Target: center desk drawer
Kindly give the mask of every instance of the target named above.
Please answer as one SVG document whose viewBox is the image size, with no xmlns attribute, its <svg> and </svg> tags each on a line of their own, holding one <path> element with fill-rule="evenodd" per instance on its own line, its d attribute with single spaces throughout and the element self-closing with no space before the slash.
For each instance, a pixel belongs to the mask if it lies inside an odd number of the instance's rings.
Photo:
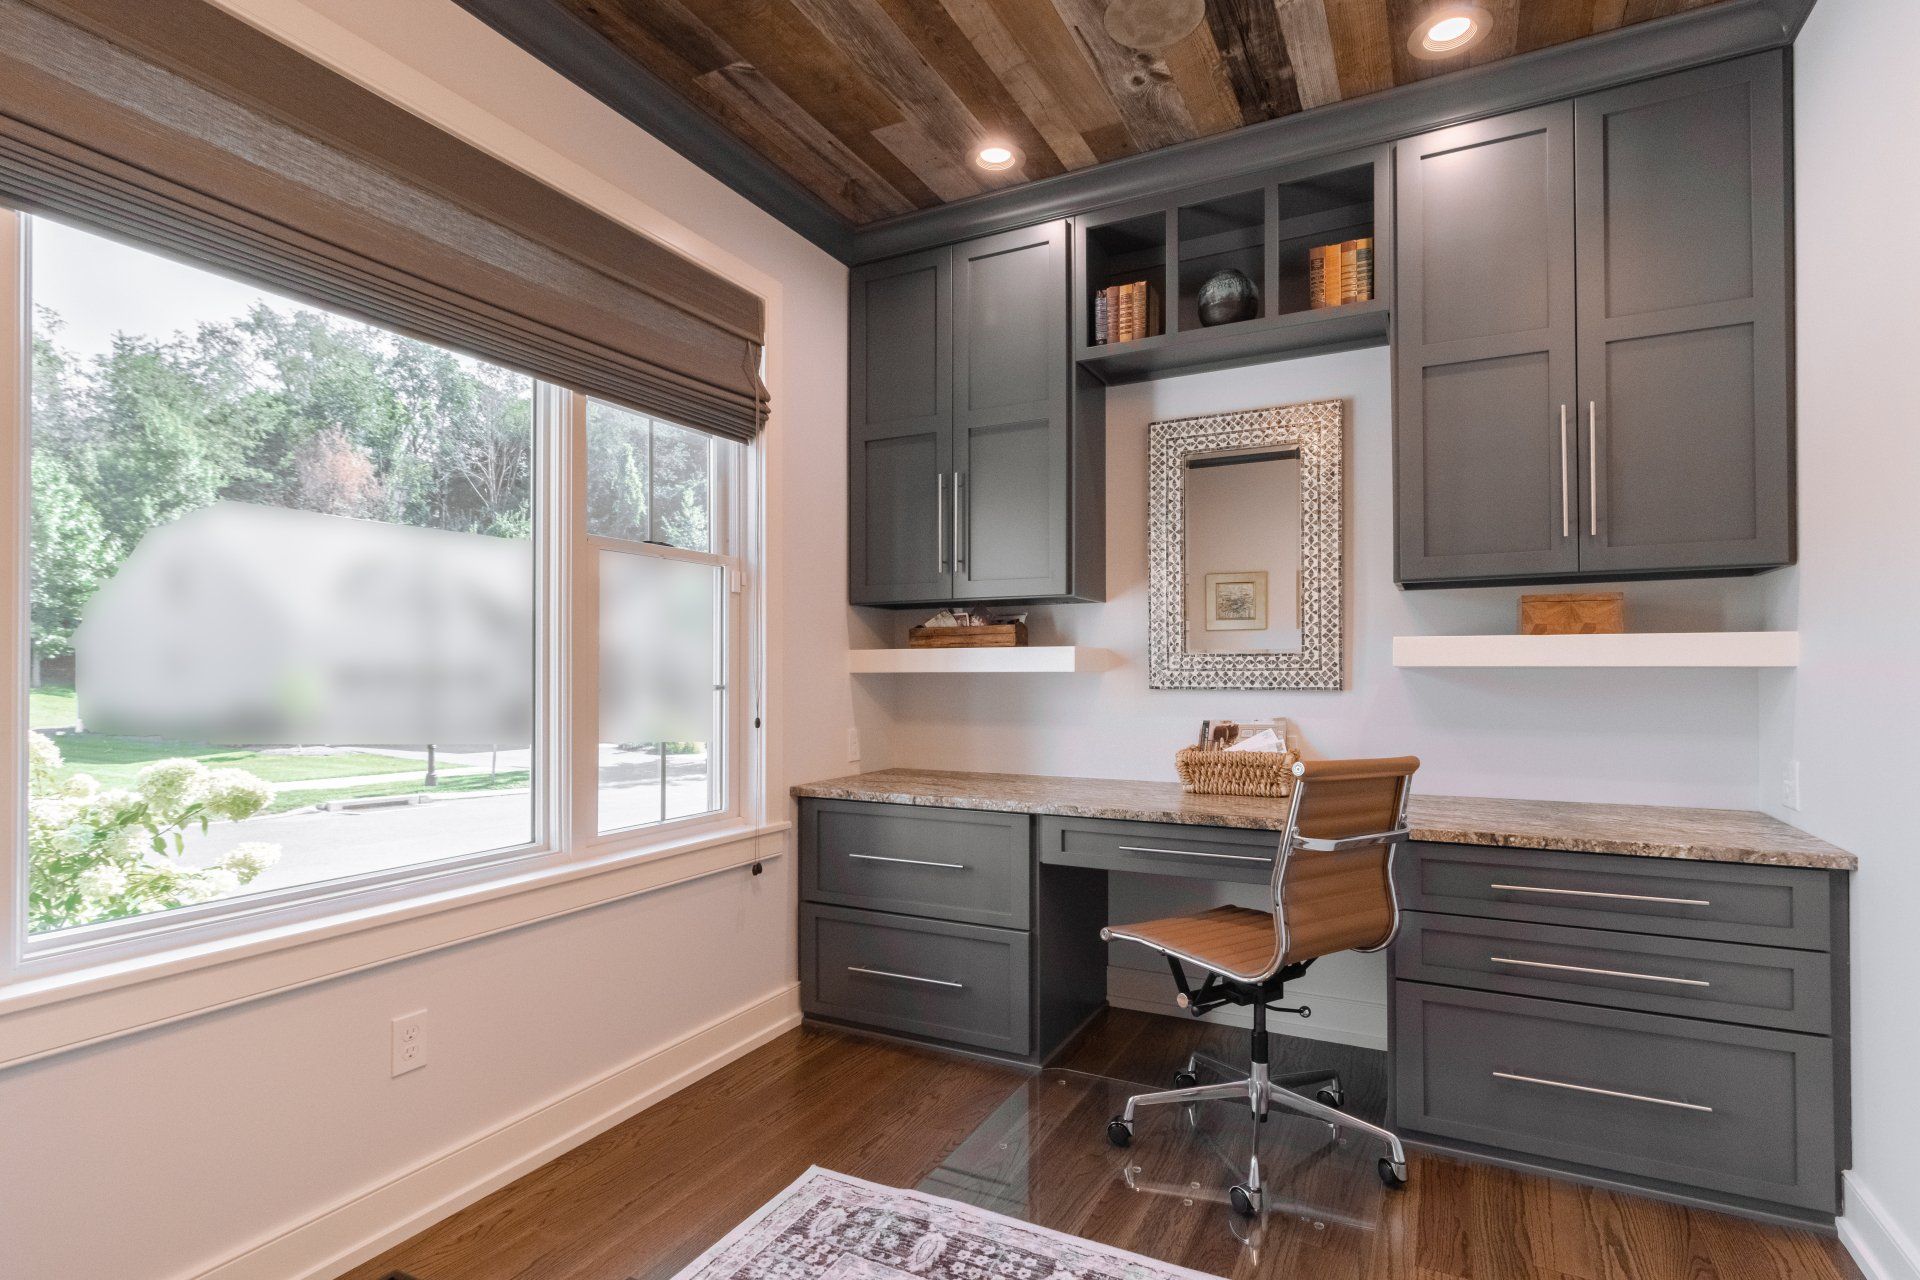
<svg viewBox="0 0 1920 1280">
<path fill-rule="evenodd" d="M 1395 1113 L 1405 1129 L 1672 1183 L 1830 1212 L 1836 1208 L 1832 1040 L 1824 1038 L 1399 981 L 1395 986 Z"/>
<path fill-rule="evenodd" d="M 1029 1052 L 1030 933 L 823 906 L 803 906 L 801 916 L 802 999 L 805 1011 L 860 1024 L 1020 1055 Z"/>
<path fill-rule="evenodd" d="M 1406 912 L 1392 954 L 1396 978 L 1828 1035 L 1832 1024 L 1831 959 L 1826 953 L 1472 917 Z"/>
<path fill-rule="evenodd" d="M 1281 834 L 1273 831 L 1047 816 L 1037 819 L 1036 843 L 1041 863 L 1262 884 L 1269 884 Z"/>
<path fill-rule="evenodd" d="M 1030 927 L 1031 819 L 1025 814 L 844 801 L 806 800 L 801 812 L 802 894 L 809 901 L 1020 929 Z"/>
<path fill-rule="evenodd" d="M 1817 950 L 1831 949 L 1829 873 L 1783 867 L 1409 841 L 1397 863 L 1395 881 L 1404 909 Z"/>
</svg>

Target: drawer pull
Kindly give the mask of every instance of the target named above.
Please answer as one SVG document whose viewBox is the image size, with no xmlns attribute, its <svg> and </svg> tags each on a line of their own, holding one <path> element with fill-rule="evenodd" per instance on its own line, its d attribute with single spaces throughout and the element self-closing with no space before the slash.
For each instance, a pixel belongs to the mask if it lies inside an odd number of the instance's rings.
<svg viewBox="0 0 1920 1280">
<path fill-rule="evenodd" d="M 1262 855 L 1246 855 L 1151 847 L 1127 846 L 1118 846 L 1119 851 L 1149 854 L 1162 854 L 1213 859 L 1245 861 L 1271 865 L 1273 858 Z"/>
<path fill-rule="evenodd" d="M 1495 883 L 1490 885 L 1491 889 L 1501 891 L 1560 895 L 1676 905 L 1698 906 L 1703 907 L 1712 905 L 1710 900 L 1557 888 L 1524 885 Z"/>
<path fill-rule="evenodd" d="M 850 859 L 948 869 L 968 870 L 967 864 L 898 857 L 853 853 L 847 855 Z"/>
<path fill-rule="evenodd" d="M 885 971 L 849 964 L 846 968 L 848 972 L 942 987 L 958 990 L 964 988 L 964 983 L 956 981 L 938 979 L 889 971 Z"/>
<path fill-rule="evenodd" d="M 1491 963 L 1641 980 L 1705 988 L 1711 985 L 1707 980 L 1633 972 L 1496 956 L 1489 956 Z"/>
<path fill-rule="evenodd" d="M 1702 1113 L 1712 1113 L 1713 1108 L 1709 1106 L 1647 1095 L 1642 1095 L 1494 1070 L 1491 1075 L 1502 1079 L 1540 1085 L 1601 1096 L 1653 1104 Z"/>
</svg>

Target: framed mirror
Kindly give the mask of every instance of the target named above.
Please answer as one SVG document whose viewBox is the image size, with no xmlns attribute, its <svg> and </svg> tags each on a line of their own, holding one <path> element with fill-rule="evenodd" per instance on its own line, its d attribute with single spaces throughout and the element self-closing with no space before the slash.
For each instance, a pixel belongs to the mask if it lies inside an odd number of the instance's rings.
<svg viewBox="0 0 1920 1280">
<path fill-rule="evenodd" d="M 1251 411 L 1156 422 L 1149 427 L 1149 687 L 1169 689 L 1338 689 L 1343 687 L 1343 477 L 1344 401 L 1328 400 Z"/>
</svg>

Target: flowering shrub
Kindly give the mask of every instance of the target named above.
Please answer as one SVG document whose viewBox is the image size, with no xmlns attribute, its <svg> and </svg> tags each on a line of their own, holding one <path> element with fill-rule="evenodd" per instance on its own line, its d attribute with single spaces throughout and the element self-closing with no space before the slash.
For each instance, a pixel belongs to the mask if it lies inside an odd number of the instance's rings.
<svg viewBox="0 0 1920 1280">
<path fill-rule="evenodd" d="M 231 895 L 247 885 L 279 857 L 277 845 L 244 843 L 219 862 L 199 868 L 184 865 L 187 828 L 197 825 L 204 834 L 213 819 L 243 820 L 260 812 L 273 798 L 271 785 L 240 769 L 209 770 L 191 759 L 161 760 L 139 771 L 133 790 L 104 790 L 87 774 L 60 779 L 62 760 L 57 746 L 43 734 L 29 733 L 29 929 L 38 932 L 126 917 Z"/>
</svg>

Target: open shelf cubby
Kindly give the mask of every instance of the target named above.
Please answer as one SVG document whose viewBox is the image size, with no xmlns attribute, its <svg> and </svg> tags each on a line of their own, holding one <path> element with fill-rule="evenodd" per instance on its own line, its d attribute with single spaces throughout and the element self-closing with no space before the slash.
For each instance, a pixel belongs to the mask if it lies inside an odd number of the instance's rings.
<svg viewBox="0 0 1920 1280">
<path fill-rule="evenodd" d="M 1225 180 L 1103 210 L 1078 219 L 1075 293 L 1076 361 L 1104 382 L 1114 383 L 1385 343 L 1389 331 L 1391 264 L 1390 225 L 1376 221 L 1375 210 L 1389 208 L 1390 158 L 1384 147 L 1302 162 L 1237 180 Z M 1317 246 L 1359 239 L 1373 240 L 1374 296 L 1340 306 L 1314 307 L 1309 288 L 1311 251 Z M 1138 280 L 1149 282 L 1154 313 L 1146 336 L 1126 343 L 1095 344 L 1095 302 L 1103 288 Z M 1199 296 L 1208 278 L 1229 267 L 1246 275 L 1258 289 L 1258 303 L 1248 318 L 1207 326 L 1200 321 Z"/>
</svg>

